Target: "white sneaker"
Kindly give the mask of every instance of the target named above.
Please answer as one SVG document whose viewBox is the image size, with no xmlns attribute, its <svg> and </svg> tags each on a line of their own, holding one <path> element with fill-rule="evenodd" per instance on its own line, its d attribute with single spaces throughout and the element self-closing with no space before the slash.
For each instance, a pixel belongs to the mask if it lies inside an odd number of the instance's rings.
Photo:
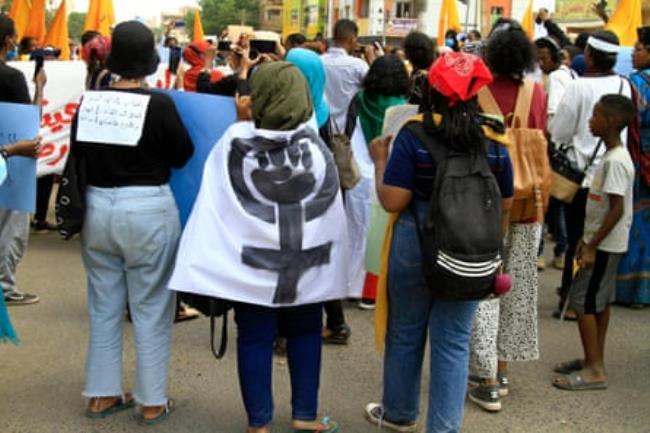
<svg viewBox="0 0 650 433">
<path fill-rule="evenodd" d="M 397 423 L 391 422 L 383 418 L 383 409 L 380 403 L 369 403 L 365 409 L 365 417 L 369 422 L 382 428 L 402 433 L 415 433 L 418 431 L 416 422 L 408 423 Z"/>
</svg>

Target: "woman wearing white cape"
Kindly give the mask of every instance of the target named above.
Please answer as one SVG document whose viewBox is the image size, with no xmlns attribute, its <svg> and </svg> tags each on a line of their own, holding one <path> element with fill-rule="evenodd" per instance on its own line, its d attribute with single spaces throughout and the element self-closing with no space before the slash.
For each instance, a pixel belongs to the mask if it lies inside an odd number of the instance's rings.
<svg viewBox="0 0 650 433">
<path fill-rule="evenodd" d="M 238 364 L 241 389 L 248 417 L 248 433 L 269 432 L 273 409 L 271 378 L 273 341 L 278 334 L 286 338 L 292 384 L 293 428 L 297 431 L 337 432 L 338 425 L 327 418 L 320 421 L 317 414 L 323 301 L 344 298 L 346 284 L 347 232 L 337 172 L 331 155 L 309 122 L 313 109 L 305 79 L 295 66 L 285 62 L 273 62 L 259 67 L 250 78 L 252 115 L 254 121 L 237 123 L 229 128 L 208 156 L 200 191 L 182 238 L 175 271 L 170 284 L 171 289 L 213 296 L 233 301 L 238 331 Z"/>
</svg>

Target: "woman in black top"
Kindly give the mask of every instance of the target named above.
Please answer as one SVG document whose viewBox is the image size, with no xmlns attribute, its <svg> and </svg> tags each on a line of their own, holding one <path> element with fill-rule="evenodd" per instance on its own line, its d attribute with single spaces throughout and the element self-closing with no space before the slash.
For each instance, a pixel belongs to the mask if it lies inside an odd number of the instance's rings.
<svg viewBox="0 0 650 433">
<path fill-rule="evenodd" d="M 91 328 L 87 358 L 85 396 L 90 399 L 86 415 L 93 418 L 102 417 L 140 404 L 139 419 L 141 423 L 152 424 L 165 418 L 173 408 L 173 402 L 166 398 L 167 378 L 175 300 L 173 293 L 166 288 L 180 234 L 180 222 L 175 202 L 168 185 L 171 168 L 183 166 L 193 154 L 193 145 L 169 96 L 146 89 L 145 77 L 156 71 L 158 63 L 153 33 L 142 24 L 132 21 L 118 25 L 113 34 L 113 47 L 107 62 L 108 69 L 121 77 L 107 91 L 124 98 L 140 95 L 148 104 L 139 140 L 131 145 L 121 145 L 108 137 L 105 142 L 80 141 L 79 137 L 88 137 L 88 128 L 82 114 L 76 115 L 72 127 L 72 151 L 77 160 L 85 161 L 87 176 L 86 211 L 82 236 L 83 259 L 88 277 L 88 301 Z M 122 393 L 122 338 L 123 316 L 127 300 L 133 321 L 137 358 L 135 389 L 133 395 Z M 98 93 L 88 92 L 83 99 L 101 97 Z M 84 100 L 79 112 L 84 113 Z"/>
</svg>

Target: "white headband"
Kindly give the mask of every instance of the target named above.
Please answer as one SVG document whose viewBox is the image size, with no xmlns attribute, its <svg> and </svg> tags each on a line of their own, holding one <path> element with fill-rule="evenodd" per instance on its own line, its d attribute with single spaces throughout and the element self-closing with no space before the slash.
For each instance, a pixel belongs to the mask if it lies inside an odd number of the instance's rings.
<svg viewBox="0 0 650 433">
<path fill-rule="evenodd" d="M 597 38 L 590 36 L 587 41 L 587 45 L 599 51 L 612 54 L 618 54 L 620 49 L 619 46 Z"/>
</svg>

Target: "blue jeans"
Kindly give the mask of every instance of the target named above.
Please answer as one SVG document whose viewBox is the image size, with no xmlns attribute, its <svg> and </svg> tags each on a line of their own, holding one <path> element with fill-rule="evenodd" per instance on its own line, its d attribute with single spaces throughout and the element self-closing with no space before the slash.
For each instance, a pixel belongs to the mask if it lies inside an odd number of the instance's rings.
<svg viewBox="0 0 650 433">
<path fill-rule="evenodd" d="M 268 425 L 273 417 L 272 372 L 273 345 L 277 336 L 287 338 L 287 353 L 292 392 L 292 416 L 294 420 L 311 421 L 317 419 L 318 409 L 318 396 L 321 361 L 322 304 L 314 304 L 276 309 L 248 304 L 238 303 L 235 307 L 235 319 L 238 331 L 238 368 L 241 392 L 248 417 L 249 427 L 262 427 Z"/>
<path fill-rule="evenodd" d="M 172 270 L 180 231 L 180 222 L 174 199 L 168 186 L 150 187 L 100 188 L 89 187 L 87 194 L 87 207 L 82 234 L 82 253 L 88 281 L 88 304 L 90 320 L 90 334 L 86 366 L 86 383 L 83 395 L 90 398 L 122 395 L 122 353 L 124 316 L 127 300 L 132 318 L 137 358 L 137 364 L 134 397 L 138 403 L 147 406 L 165 405 L 167 401 L 166 392 L 175 299 L 174 293 L 166 288 Z"/>
<path fill-rule="evenodd" d="M 404 211 L 395 225 L 390 260 L 388 289 L 389 303 L 389 313 L 384 362 L 384 381 L 383 404 L 385 420 L 396 422 L 414 422 L 418 418 L 422 369 L 427 333 L 431 348 L 430 379 L 427 427 L 426 433 L 457 432 L 461 429 L 468 374 L 469 344 L 473 320 L 479 302 L 450 302 L 434 299 L 424 280 L 421 268 L 422 264 L 421 251 L 414 219 L 410 211 Z M 419 206 L 419 214 L 423 216 L 424 206 Z"/>
</svg>

